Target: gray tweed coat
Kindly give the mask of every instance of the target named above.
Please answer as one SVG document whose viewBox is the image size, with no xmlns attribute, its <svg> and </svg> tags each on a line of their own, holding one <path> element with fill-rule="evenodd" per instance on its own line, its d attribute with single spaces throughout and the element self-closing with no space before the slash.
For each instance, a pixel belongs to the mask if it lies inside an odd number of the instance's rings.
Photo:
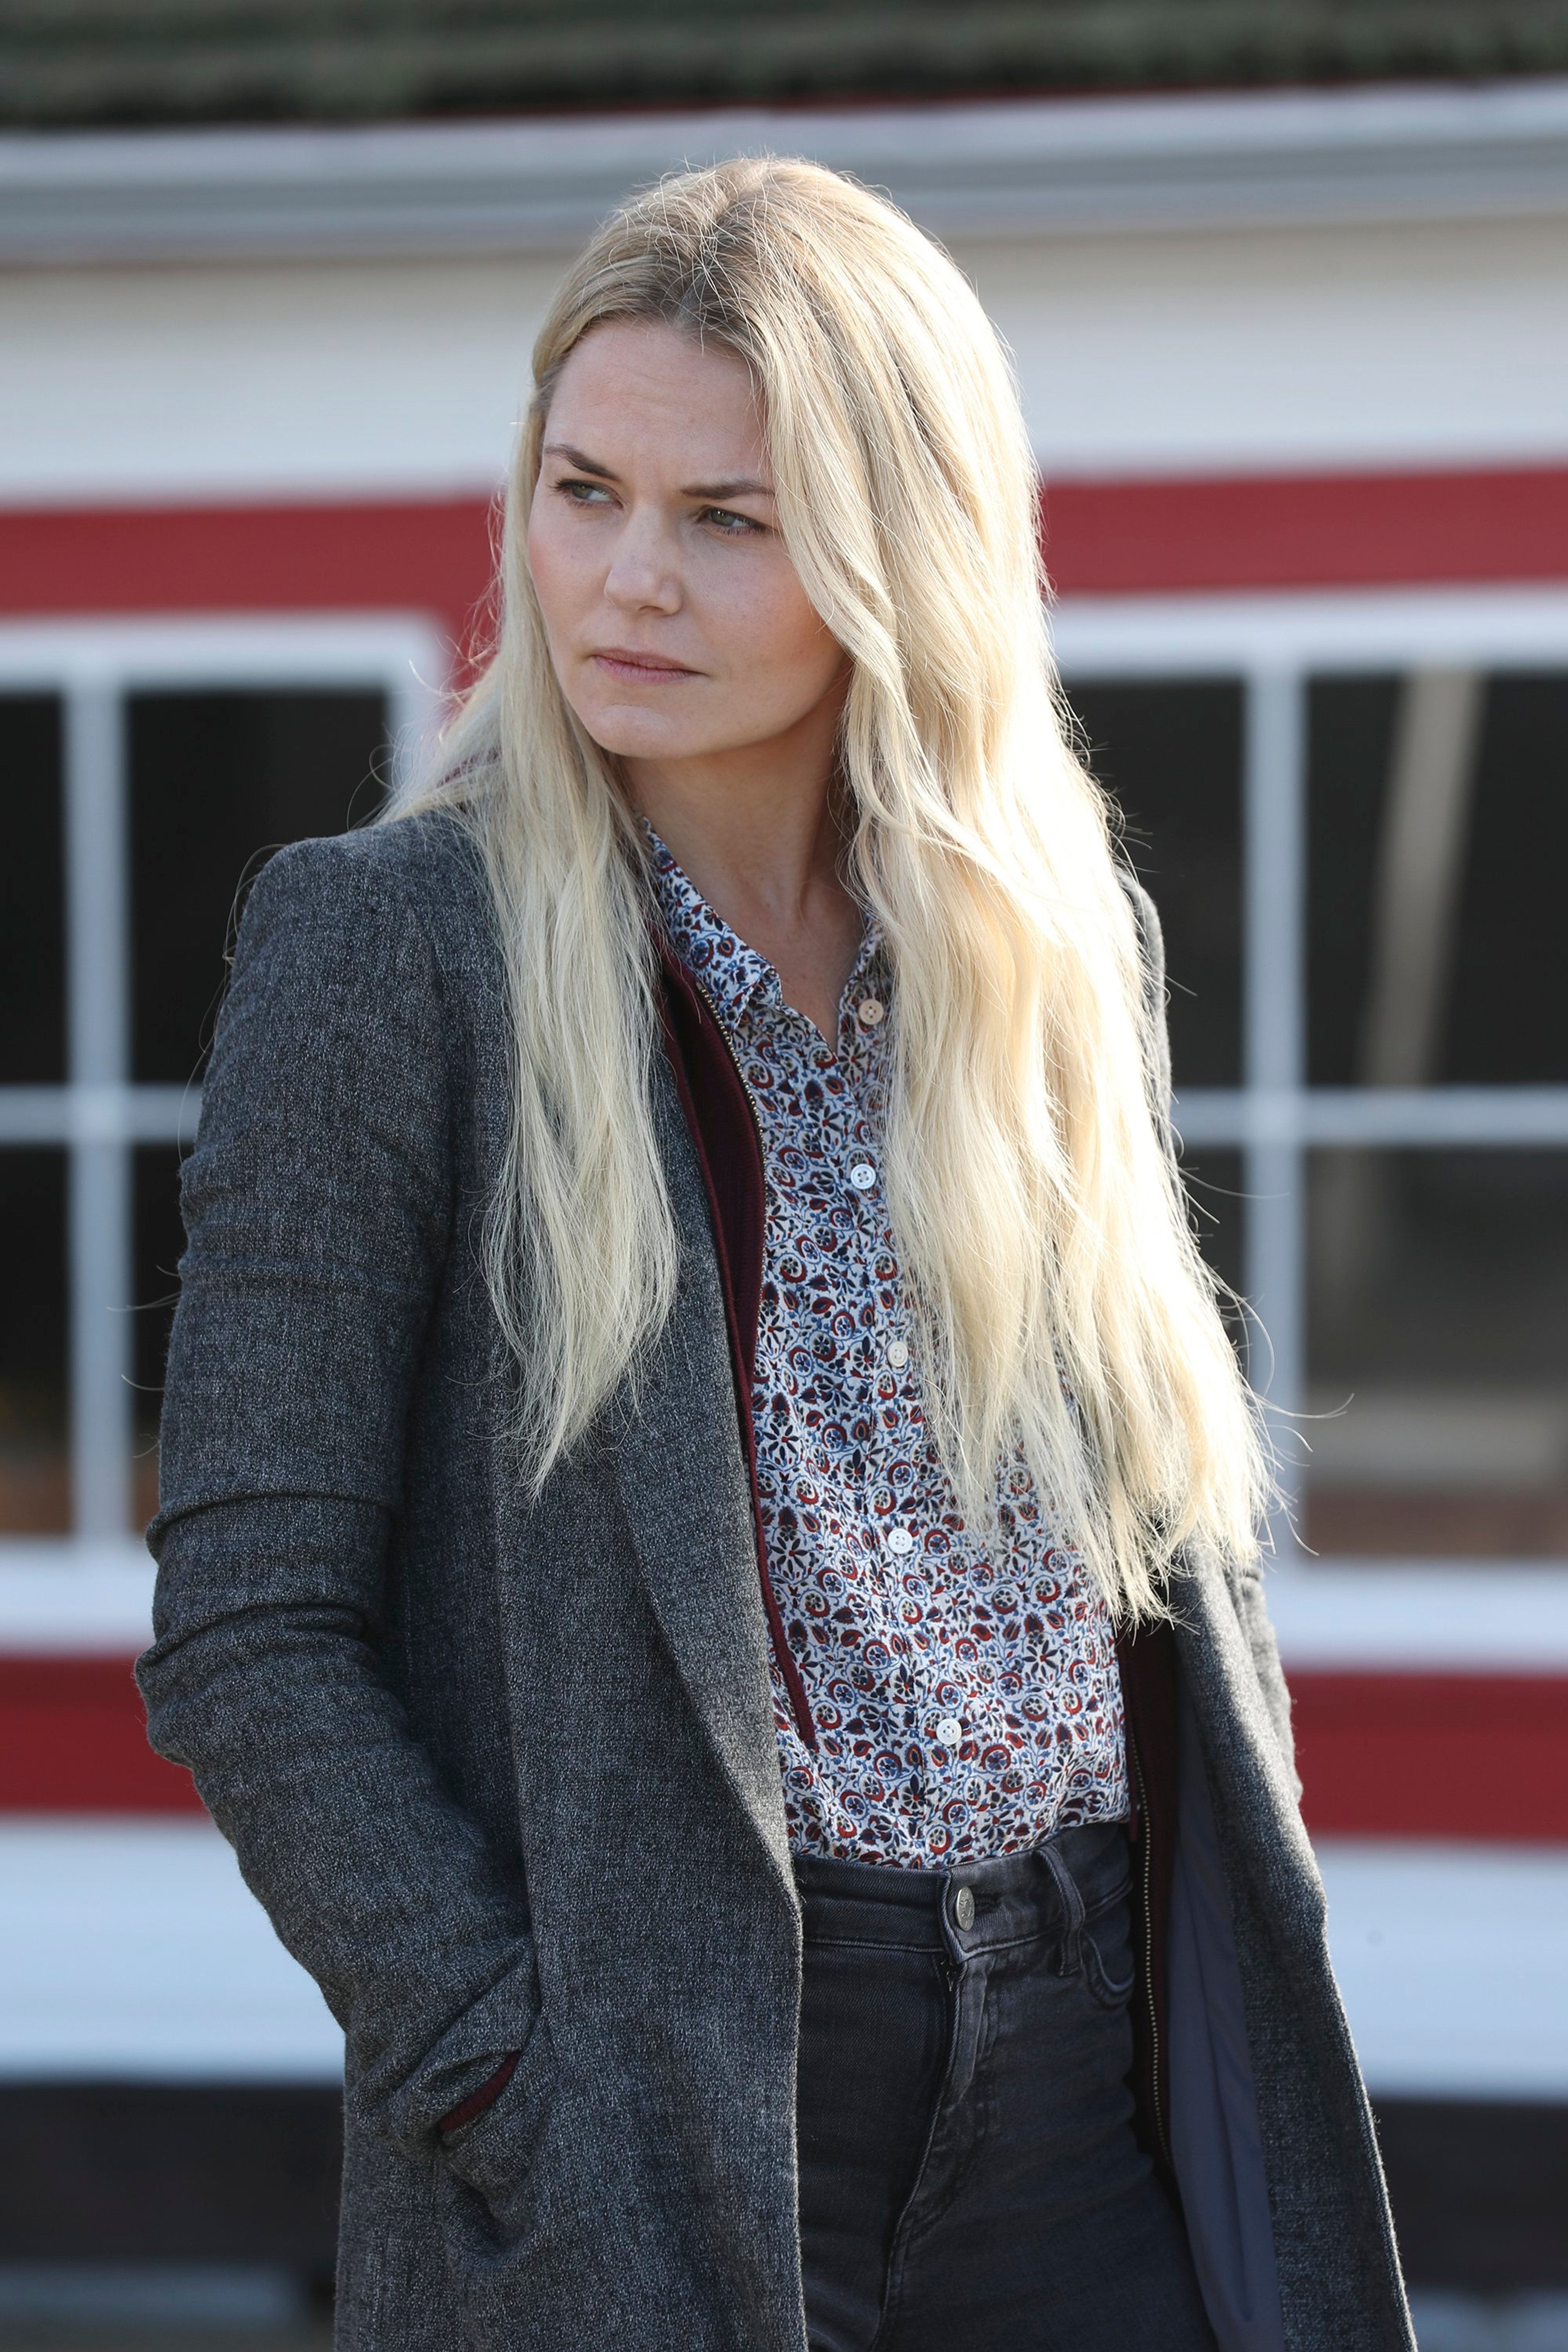
<svg viewBox="0 0 1568 2352">
<path fill-rule="evenodd" d="M 677 1308 L 642 1381 L 530 1503 L 501 1440 L 509 1375 L 479 1264 L 478 1234 L 505 1135 L 508 1062 L 496 949 L 479 866 L 452 822 L 435 816 L 284 851 L 251 893 L 184 1185 L 189 1241 L 167 1374 L 155 1642 L 139 1666 L 155 1746 L 188 1768 L 284 1942 L 318 1980 L 347 2038 L 338 2343 L 362 2352 L 804 2352 L 793 2127 L 801 1934 L 784 1825 L 752 1507 L 709 1199 L 671 1073 L 661 1069 L 656 1109 L 684 1256 Z M 1225 2352 L 1408 2352 L 1411 2342 L 1369 2116 L 1324 1948 L 1322 1895 L 1297 1811 L 1286 1698 L 1257 1580 L 1194 1562 L 1177 1596 L 1183 1798 L 1169 1939 L 1171 2142 L 1195 2255 Z M 500 2097 L 445 2138 L 437 2126 L 515 2051 L 522 2055 Z"/>
</svg>

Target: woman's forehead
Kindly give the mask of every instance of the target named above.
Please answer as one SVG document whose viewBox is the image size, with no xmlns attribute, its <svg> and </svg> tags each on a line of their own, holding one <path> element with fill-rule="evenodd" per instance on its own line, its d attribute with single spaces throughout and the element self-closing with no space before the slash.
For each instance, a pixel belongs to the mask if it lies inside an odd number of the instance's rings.
<svg viewBox="0 0 1568 2352">
<path fill-rule="evenodd" d="M 744 474 L 764 479 L 767 474 L 762 417 L 753 377 L 745 362 L 731 350 L 658 320 L 612 320 L 592 328 L 563 362 L 551 401 L 545 433 L 546 446 L 563 441 L 616 467 L 612 447 L 626 458 L 679 451 L 708 476 L 716 466 L 721 478 Z"/>
</svg>

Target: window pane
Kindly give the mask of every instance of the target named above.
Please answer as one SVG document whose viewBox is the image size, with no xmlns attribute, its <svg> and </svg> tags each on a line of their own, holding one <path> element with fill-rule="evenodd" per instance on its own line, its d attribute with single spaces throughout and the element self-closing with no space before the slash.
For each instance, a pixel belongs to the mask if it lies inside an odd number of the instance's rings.
<svg viewBox="0 0 1568 2352">
<path fill-rule="evenodd" d="M 1245 1212 L 1243 1157 L 1238 1150 L 1204 1145 L 1182 1155 L 1182 1173 L 1189 1202 L 1191 1225 L 1205 1259 L 1231 1291 L 1240 1294 L 1244 1286 Z M 1245 1354 L 1245 1334 L 1239 1311 L 1221 1302 L 1234 1340 Z"/>
<path fill-rule="evenodd" d="M 184 1155 L 176 1146 L 141 1147 L 134 1154 L 132 1246 L 135 1518 L 142 1526 L 157 1509 L 157 1439 L 170 1328 L 178 1290 L 177 1267 L 185 1244 L 179 1205 L 180 1171 Z"/>
<path fill-rule="evenodd" d="M 1454 1083 L 1568 1083 L 1568 957 L 1564 951 L 1563 879 L 1568 871 L 1568 676 L 1508 676 L 1490 680 L 1480 734 L 1468 856 L 1458 916 L 1443 1075 Z"/>
<path fill-rule="evenodd" d="M 1313 680 L 1309 688 L 1308 1066 L 1310 1084 L 1342 1086 L 1355 1084 L 1366 996 L 1374 879 L 1400 681 L 1394 677 Z"/>
<path fill-rule="evenodd" d="M 384 697 L 374 692 L 272 692 L 137 695 L 129 703 L 132 934 L 132 1067 L 137 1080 L 184 1083 L 197 1071 L 222 991 L 229 921 L 240 883 L 273 848 L 300 838 L 336 834 L 373 814 L 381 794 L 375 775 L 385 764 L 386 719 Z"/>
<path fill-rule="evenodd" d="M 1318 679 L 1310 688 L 1309 949 L 1310 1073 L 1315 1084 L 1563 1083 L 1568 1080 L 1568 966 L 1562 953 L 1561 880 L 1568 856 L 1568 676 L 1438 672 L 1396 679 Z"/>
<path fill-rule="evenodd" d="M 1126 822 L 1126 846 L 1132 864 L 1159 908 L 1167 947 L 1173 1057 L 1176 1086 L 1231 1086 L 1240 1078 L 1242 695 L 1236 681 L 1070 683 L 1069 698 L 1084 730 L 1094 772 L 1116 798 Z"/>
<path fill-rule="evenodd" d="M 1558 1558 L 1568 1552 L 1568 1152 L 1498 1150 L 1322 1151 L 1311 1155 L 1310 1180 L 1309 1410 L 1332 1417 L 1310 1423 L 1305 1536 L 1324 1555 Z"/>
<path fill-rule="evenodd" d="M 0 1534 L 63 1533 L 69 1522 L 67 1373 L 66 1156 L 59 1150 L 0 1150 L 0 1230 L 6 1238 L 5 1312 L 0 1316 Z"/>
<path fill-rule="evenodd" d="M 0 861 L 0 1084 L 54 1084 L 65 1077 L 64 891 L 59 705 L 52 697 L 0 697 L 0 836 L 5 846 Z"/>
</svg>

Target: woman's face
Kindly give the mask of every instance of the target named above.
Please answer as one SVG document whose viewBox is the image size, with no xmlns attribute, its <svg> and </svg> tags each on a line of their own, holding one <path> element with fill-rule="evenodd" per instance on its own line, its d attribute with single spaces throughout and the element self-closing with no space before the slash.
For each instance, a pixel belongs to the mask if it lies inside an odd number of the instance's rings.
<svg viewBox="0 0 1568 2352">
<path fill-rule="evenodd" d="M 554 667 L 567 699 L 594 740 L 630 762 L 681 762 L 820 734 L 828 759 L 848 667 L 842 650 L 810 605 L 780 536 L 752 377 L 742 360 L 657 322 L 609 322 L 588 332 L 565 361 L 551 404 L 529 525 L 527 551 Z"/>
</svg>

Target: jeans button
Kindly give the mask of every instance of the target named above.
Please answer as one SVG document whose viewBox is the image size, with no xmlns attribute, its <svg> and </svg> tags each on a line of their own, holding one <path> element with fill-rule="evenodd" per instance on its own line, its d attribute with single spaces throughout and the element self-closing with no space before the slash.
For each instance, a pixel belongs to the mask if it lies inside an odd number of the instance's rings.
<svg viewBox="0 0 1568 2352">
<path fill-rule="evenodd" d="M 973 1894 L 970 1886 L 964 1885 L 957 1889 L 954 1904 L 954 1916 L 959 1929 L 966 1931 L 973 1927 L 975 1915 L 975 1906 Z"/>
</svg>

